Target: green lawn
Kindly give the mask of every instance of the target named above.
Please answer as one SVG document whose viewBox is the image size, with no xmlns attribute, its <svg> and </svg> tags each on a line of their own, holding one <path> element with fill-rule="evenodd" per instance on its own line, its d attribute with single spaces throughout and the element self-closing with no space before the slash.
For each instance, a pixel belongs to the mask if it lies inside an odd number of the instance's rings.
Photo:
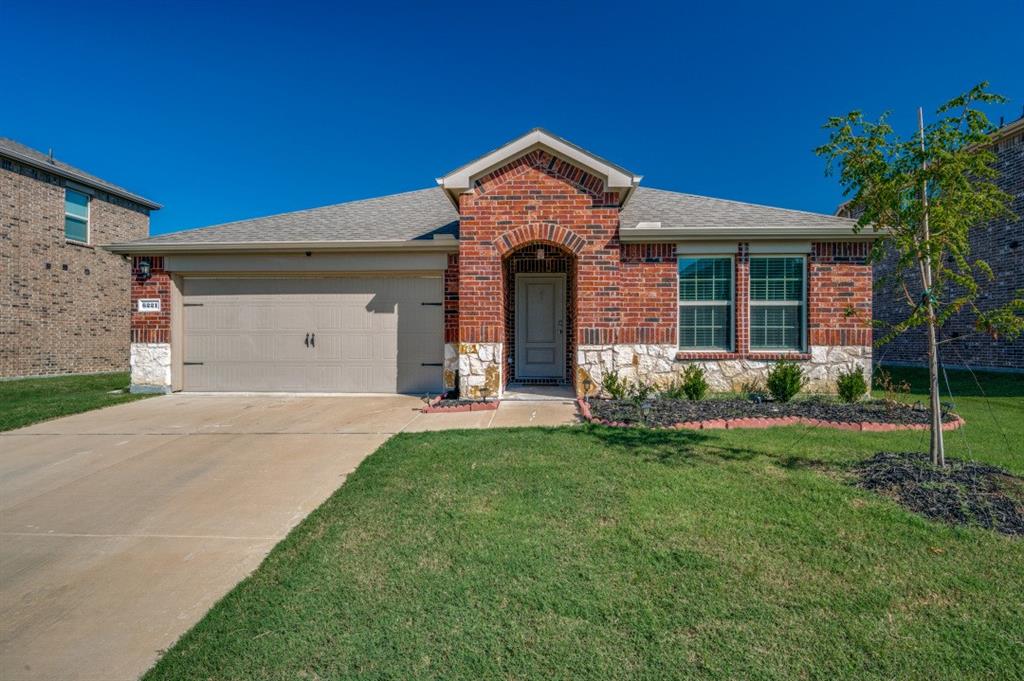
<svg viewBox="0 0 1024 681">
<path fill-rule="evenodd" d="M 114 373 L 11 380 L 0 381 L 0 432 L 10 430 L 50 419 L 100 408 L 146 397 L 145 395 L 127 393 L 130 376 L 125 372 Z M 126 392 L 111 393 L 121 390 Z"/>
<path fill-rule="evenodd" d="M 907 513 L 889 501 L 849 486 L 844 467 L 880 449 L 916 449 L 927 441 L 920 433 L 862 433 L 806 428 L 694 432 L 634 431 L 589 427 L 398 435 L 365 461 L 344 486 L 278 545 L 260 568 L 228 595 L 165 655 L 145 679 L 902 679 L 1021 678 L 1024 673 L 1024 542 L 979 529 L 947 527 Z M 949 437 L 950 454 L 962 456 L 968 443 L 974 456 L 1024 473 L 1024 386 L 1019 377 L 980 375 L 990 401 L 981 398 L 970 376 L 951 375 L 958 405 L 970 425 Z"/>
</svg>

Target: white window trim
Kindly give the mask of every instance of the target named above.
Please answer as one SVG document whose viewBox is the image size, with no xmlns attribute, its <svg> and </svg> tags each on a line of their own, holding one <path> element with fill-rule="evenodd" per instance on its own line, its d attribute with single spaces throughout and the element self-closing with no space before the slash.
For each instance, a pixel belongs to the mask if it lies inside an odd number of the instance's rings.
<svg viewBox="0 0 1024 681">
<path fill-rule="evenodd" d="M 787 353 L 795 355 L 806 354 L 808 350 L 807 340 L 808 330 L 808 288 L 809 272 L 807 255 L 803 253 L 773 253 L 752 255 L 748 258 L 748 280 L 747 293 L 748 321 L 748 340 L 750 353 Z M 750 294 L 751 288 L 750 261 L 756 258 L 800 258 L 802 262 L 802 284 L 801 301 L 797 303 L 790 301 L 754 301 Z M 794 307 L 799 305 L 801 309 L 801 345 L 799 349 L 784 347 L 761 347 L 755 348 L 752 343 L 751 323 L 748 319 L 753 317 L 748 312 L 755 306 L 762 307 Z"/>
<path fill-rule="evenodd" d="M 737 322 L 736 317 L 736 270 L 735 255 L 722 253 L 710 254 L 696 254 L 677 251 L 676 274 L 676 289 L 677 315 L 675 327 L 676 331 L 676 347 L 678 352 L 735 352 Z M 685 259 L 723 259 L 728 258 L 730 262 L 730 289 L 728 301 L 685 301 L 679 300 L 679 288 L 680 282 L 678 260 Z M 729 330 L 728 346 L 725 348 L 709 346 L 705 347 L 681 347 L 680 342 L 680 330 L 681 310 L 682 306 L 721 306 L 725 302 L 728 306 Z"/>
<path fill-rule="evenodd" d="M 65 219 L 70 217 L 74 220 L 82 220 L 79 216 L 72 215 L 66 210 L 67 194 L 69 190 L 87 197 L 86 208 L 87 214 L 85 220 L 85 239 L 84 241 L 68 237 L 66 231 L 66 224 L 64 225 L 65 235 L 65 240 L 73 243 L 89 245 L 91 237 L 91 205 L 93 197 L 90 193 L 79 190 L 73 187 L 65 186 Z"/>
</svg>

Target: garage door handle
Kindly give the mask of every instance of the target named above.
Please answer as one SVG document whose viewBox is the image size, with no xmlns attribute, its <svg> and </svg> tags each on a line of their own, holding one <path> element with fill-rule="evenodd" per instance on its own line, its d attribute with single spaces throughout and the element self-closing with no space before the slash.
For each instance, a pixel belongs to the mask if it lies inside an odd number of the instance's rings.
<svg viewBox="0 0 1024 681">
<path fill-rule="evenodd" d="M 307 333 L 305 337 L 305 346 L 308 348 L 310 344 L 309 333 Z"/>
<path fill-rule="evenodd" d="M 421 363 L 421 366 L 433 366 L 440 367 L 444 365 L 441 363 Z"/>
</svg>

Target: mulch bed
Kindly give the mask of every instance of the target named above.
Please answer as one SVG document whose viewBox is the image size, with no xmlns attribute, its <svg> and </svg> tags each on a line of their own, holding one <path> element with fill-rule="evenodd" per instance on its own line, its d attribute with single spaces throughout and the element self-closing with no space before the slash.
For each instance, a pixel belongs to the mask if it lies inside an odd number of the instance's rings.
<svg viewBox="0 0 1024 681">
<path fill-rule="evenodd" d="M 821 399 L 802 400 L 788 403 L 762 402 L 739 399 L 714 399 L 693 401 L 659 398 L 650 401 L 648 413 L 645 420 L 641 409 L 629 400 L 595 399 L 580 405 L 584 418 L 592 422 L 618 426 L 644 426 L 658 428 L 731 428 L 802 424 L 858 430 L 871 430 L 928 429 L 930 411 L 905 405 L 890 405 L 877 401 L 848 404 Z M 962 426 L 963 420 L 953 412 L 943 412 L 944 430 Z"/>
<path fill-rule="evenodd" d="M 421 410 L 424 413 L 452 413 L 472 411 L 479 411 L 494 410 L 498 408 L 501 400 L 489 400 L 487 401 L 451 398 L 447 398 L 442 395 L 434 398 Z"/>
<path fill-rule="evenodd" d="M 976 525 L 1009 535 L 1024 536 L 1024 479 L 995 466 L 975 462 L 947 459 L 947 466 L 941 469 L 932 466 L 929 455 L 917 453 L 900 453 L 882 452 L 856 465 L 853 470 L 859 487 L 878 492 L 892 498 L 906 508 L 934 520 L 960 525 Z"/>
</svg>

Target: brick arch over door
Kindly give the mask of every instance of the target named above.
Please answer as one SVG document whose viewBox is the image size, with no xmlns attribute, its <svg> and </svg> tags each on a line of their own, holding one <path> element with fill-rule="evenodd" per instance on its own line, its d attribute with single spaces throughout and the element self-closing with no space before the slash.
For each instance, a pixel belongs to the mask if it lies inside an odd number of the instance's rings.
<svg viewBox="0 0 1024 681">
<path fill-rule="evenodd" d="M 528 224 L 505 233 L 495 240 L 494 244 L 500 255 L 504 257 L 515 250 L 534 243 L 540 243 L 552 245 L 564 249 L 574 255 L 578 255 L 583 249 L 586 243 L 584 239 L 569 229 L 552 222 Z"/>
<path fill-rule="evenodd" d="M 574 374 L 576 347 L 576 311 L 577 271 L 576 254 L 555 242 L 543 240 L 532 240 L 524 243 L 516 249 L 503 252 L 503 282 L 504 298 L 503 305 L 505 325 L 504 370 L 505 384 L 516 379 L 513 360 L 516 348 L 515 304 L 516 300 L 516 274 L 564 274 L 566 279 L 565 296 L 565 362 L 564 377 L 568 382 Z M 537 259 L 537 249 L 530 246 L 546 248 L 544 259 Z"/>
</svg>

